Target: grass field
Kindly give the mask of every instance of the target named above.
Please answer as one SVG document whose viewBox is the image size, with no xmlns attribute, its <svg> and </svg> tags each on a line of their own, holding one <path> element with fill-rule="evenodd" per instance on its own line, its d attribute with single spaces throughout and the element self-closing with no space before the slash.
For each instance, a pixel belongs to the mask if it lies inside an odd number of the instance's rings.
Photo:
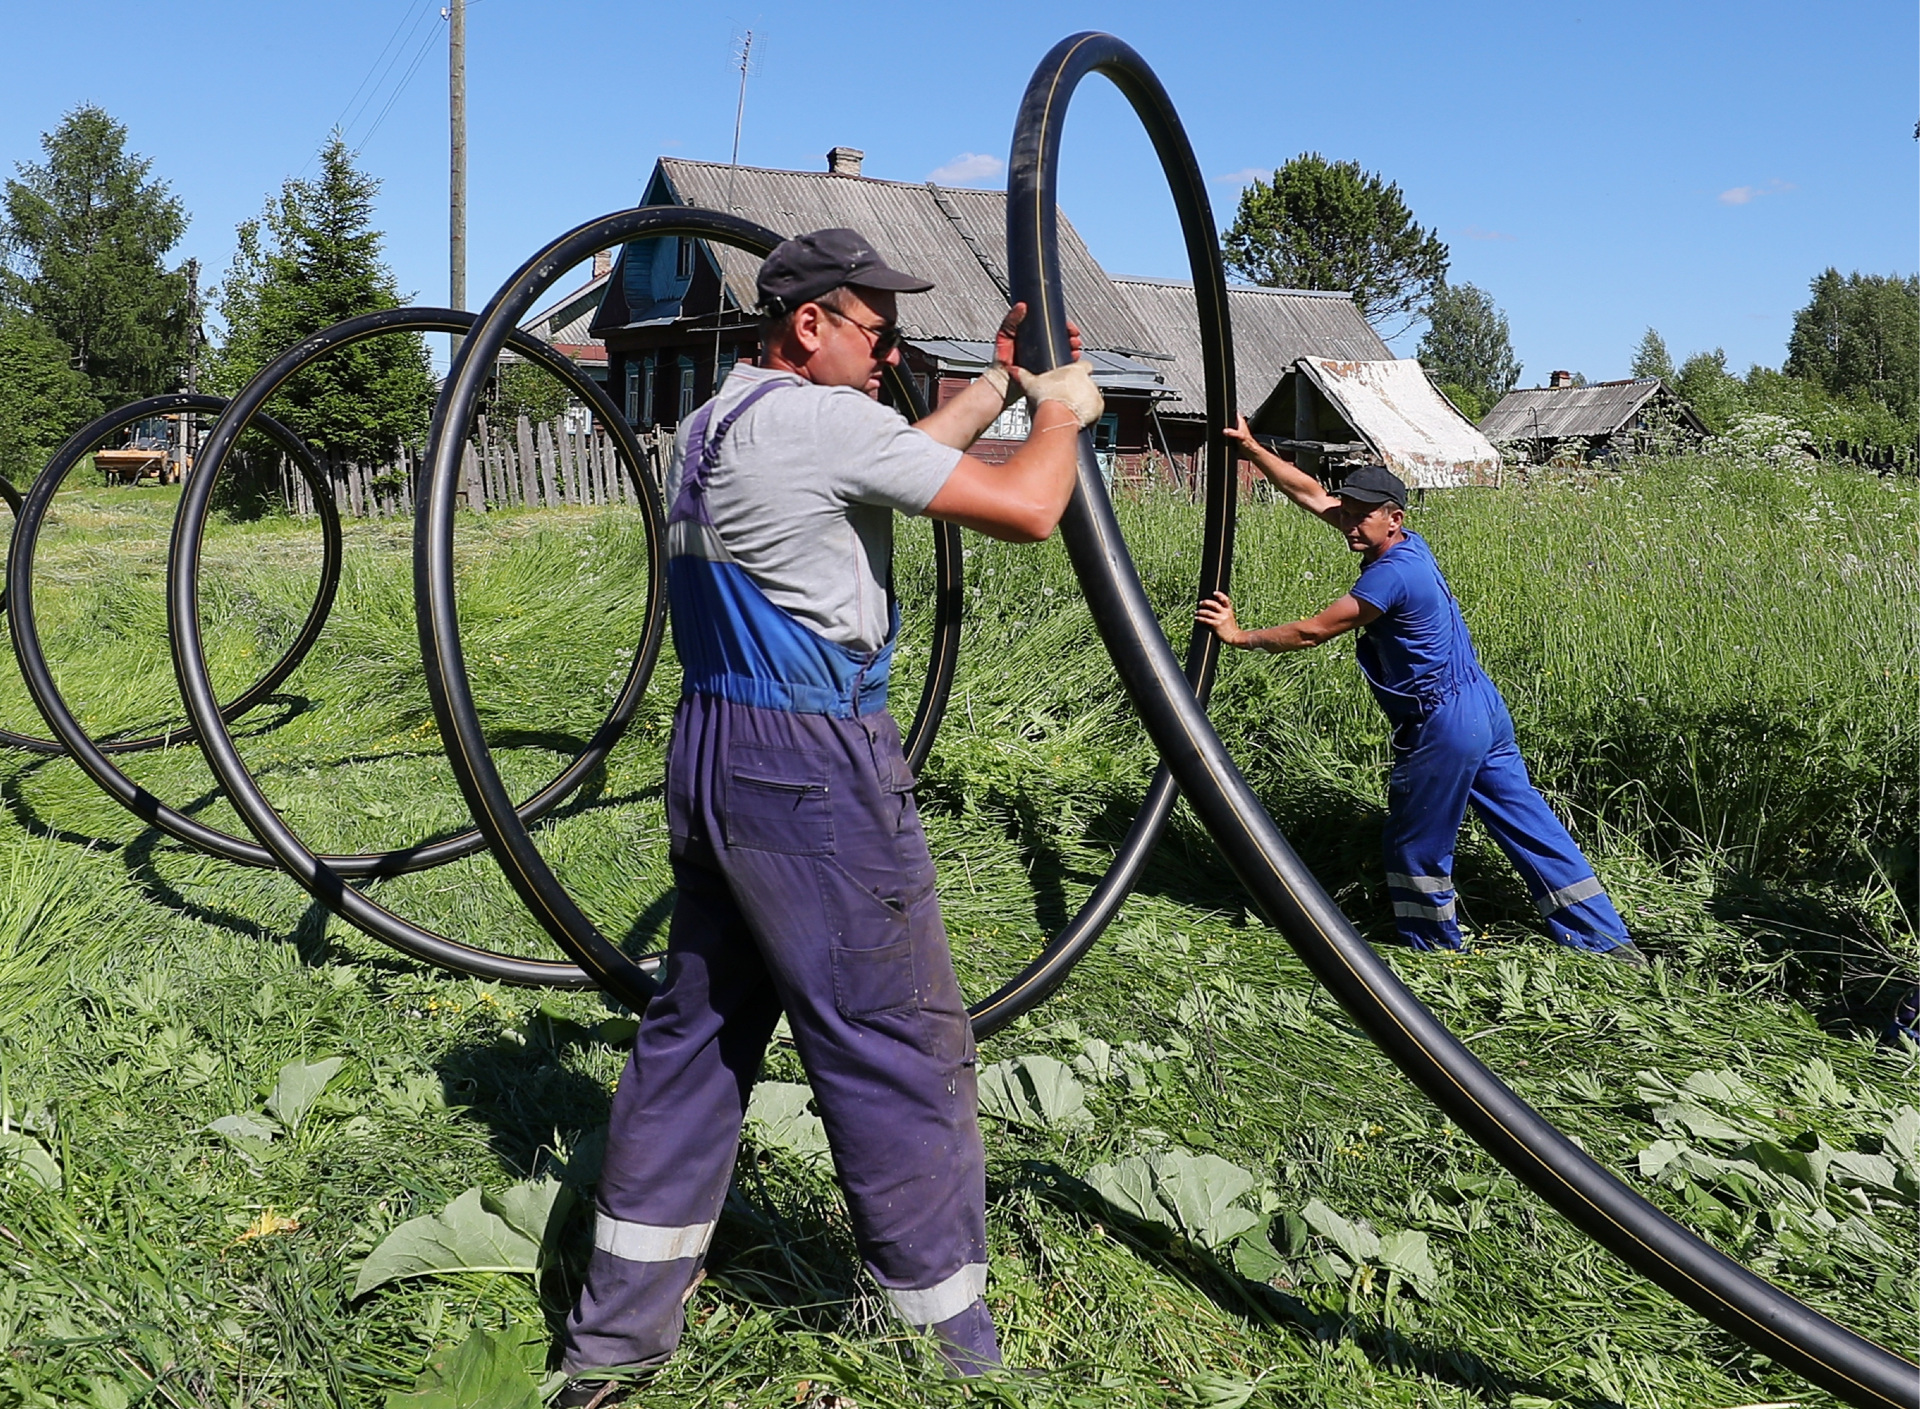
<svg viewBox="0 0 1920 1409">
<path fill-rule="evenodd" d="M 1644 466 L 1629 477 L 1440 496 L 1416 509 L 1513 710 L 1534 774 L 1569 818 L 1656 967 L 1644 974 L 1560 953 L 1541 937 L 1519 880 L 1471 829 L 1457 869 L 1471 955 L 1389 958 L 1421 998 L 1517 1089 L 1662 1208 L 1842 1322 L 1913 1354 L 1918 1303 L 1916 1055 L 1874 1045 L 1899 983 L 1913 983 L 1920 723 L 1913 666 L 1920 593 L 1913 484 L 1764 464 L 1693 459 Z M 285 878 L 209 862 L 147 831 L 64 761 L 7 755 L 0 781 L 0 1405 L 531 1405 L 582 1254 L 598 1137 L 630 1024 L 598 998 L 503 989 L 420 969 L 333 920 Z M 639 1402 L 656 1405 L 1583 1405 L 1830 1403 L 1597 1252 L 1432 1110 L 1323 995 L 1182 814 L 1120 921 L 1052 1003 L 983 1049 L 994 1305 L 1010 1361 L 1042 1376 L 966 1387 L 937 1379 L 856 1272 L 844 1212 L 793 1089 L 799 1065 L 778 1046 L 680 1357 Z M 920 792 L 962 980 L 975 995 L 1033 951 L 1095 883 L 1153 765 L 1055 544 L 1027 550 L 970 540 L 967 636 L 957 691 Z M 339 605 L 314 657 L 240 736 L 283 813 L 320 849 L 374 850 L 463 824 L 418 667 L 405 524 L 353 524 Z M 581 510 L 462 520 L 462 606 L 476 687 L 509 782 L 536 786 L 595 725 L 637 626 L 635 522 Z M 1392 933 L 1378 853 L 1387 753 L 1384 729 L 1341 643 L 1305 657 L 1228 659 L 1212 711 L 1237 758 L 1314 870 L 1370 938 Z M 43 541 L 38 610 L 54 669 L 86 725 L 103 733 L 176 718 L 161 591 L 170 491 L 63 494 Z M 670 904 L 658 770 L 675 684 L 670 656 L 632 735 L 589 789 L 538 832 L 558 871 L 602 927 L 638 952 L 658 945 Z M 229 693 L 298 628 L 318 559 L 310 525 L 220 525 L 208 546 L 209 643 Z M 1235 574 L 1242 621 L 1260 625 L 1316 609 L 1352 580 L 1340 541 L 1290 510 L 1257 503 L 1243 513 Z M 382 901 L 448 932 L 534 953 L 551 952 L 488 860 L 380 884 Z M 477 1186 L 492 1202 L 460 1205 L 534 1272 L 446 1271 L 400 1277 L 355 1297 L 362 1258 Z M 1122 506 L 1144 580 L 1183 643 L 1199 523 L 1184 503 L 1154 498 Z M 140 784 L 213 825 L 238 825 L 191 748 L 125 760 Z M 923 621 L 930 553 L 924 528 L 905 527 L 900 578 L 909 623 Z M 0 669 L 0 725 L 43 733 L 11 663 Z M 913 699 L 919 637 L 909 634 L 895 701 Z"/>
</svg>

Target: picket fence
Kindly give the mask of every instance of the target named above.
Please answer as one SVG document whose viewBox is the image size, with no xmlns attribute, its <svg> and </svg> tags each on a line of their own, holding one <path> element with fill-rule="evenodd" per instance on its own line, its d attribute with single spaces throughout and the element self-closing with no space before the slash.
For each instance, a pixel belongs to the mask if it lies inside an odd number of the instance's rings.
<svg viewBox="0 0 1920 1409">
<path fill-rule="evenodd" d="M 634 487 L 622 467 L 613 439 L 596 425 L 589 429 L 570 428 L 564 419 L 538 423 L 519 416 L 510 432 L 481 416 L 463 454 L 458 502 L 474 512 L 512 508 L 588 507 L 636 503 Z M 415 488 L 424 472 L 423 451 L 402 445 L 391 463 L 374 467 L 324 454 L 316 456 L 330 480 L 337 510 L 343 518 L 411 516 L 415 505 Z M 656 428 L 641 433 L 642 471 L 656 488 L 661 485 L 672 441 L 669 432 Z M 284 502 L 297 517 L 311 517 L 314 512 L 312 489 L 283 456 L 277 469 Z"/>
</svg>

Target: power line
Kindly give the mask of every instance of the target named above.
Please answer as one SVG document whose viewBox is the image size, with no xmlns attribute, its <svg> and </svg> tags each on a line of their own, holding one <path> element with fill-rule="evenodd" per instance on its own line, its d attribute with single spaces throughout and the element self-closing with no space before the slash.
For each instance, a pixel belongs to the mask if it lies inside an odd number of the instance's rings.
<svg viewBox="0 0 1920 1409">
<path fill-rule="evenodd" d="M 386 117 L 406 90 L 438 36 L 437 30 L 429 29 L 413 56 L 411 63 L 372 125 L 354 148 L 355 156 L 363 152 L 379 129 Z M 446 12 L 442 10 L 440 18 L 446 19 Z"/>
<path fill-rule="evenodd" d="M 417 29 L 421 19 L 430 13 L 418 0 L 405 0 L 400 17 L 388 39 L 376 55 L 350 97 L 328 129 L 329 134 L 337 132 L 343 135 L 375 99 L 386 78 L 412 38 L 412 32 Z M 303 179 L 318 152 L 318 147 L 306 160 L 295 179 Z M 360 101 L 362 92 L 368 93 L 365 102 Z M 389 51 L 393 51 L 393 58 L 388 60 Z"/>
</svg>

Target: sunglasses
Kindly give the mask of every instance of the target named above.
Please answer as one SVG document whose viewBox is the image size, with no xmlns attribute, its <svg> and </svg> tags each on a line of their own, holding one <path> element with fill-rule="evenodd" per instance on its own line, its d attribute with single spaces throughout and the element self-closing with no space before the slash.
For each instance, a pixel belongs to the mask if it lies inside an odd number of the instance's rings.
<svg viewBox="0 0 1920 1409">
<path fill-rule="evenodd" d="M 871 355 L 876 359 L 884 359 L 900 346 L 905 335 L 901 327 L 897 324 L 868 325 L 824 303 L 818 303 L 821 310 L 841 321 L 849 324 L 869 335 L 872 340 Z"/>
</svg>

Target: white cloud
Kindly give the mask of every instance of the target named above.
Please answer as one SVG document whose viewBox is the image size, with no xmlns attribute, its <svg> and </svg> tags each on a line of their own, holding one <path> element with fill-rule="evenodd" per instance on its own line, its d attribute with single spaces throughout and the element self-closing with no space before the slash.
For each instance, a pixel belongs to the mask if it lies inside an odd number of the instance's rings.
<svg viewBox="0 0 1920 1409">
<path fill-rule="evenodd" d="M 1720 203 L 1728 205 L 1745 205 L 1760 197 L 1792 191 L 1797 188 L 1792 184 L 1775 178 L 1762 185 L 1737 186 L 1721 192 L 1717 198 Z"/>
<path fill-rule="evenodd" d="M 931 172 L 928 179 L 941 185 L 966 185 L 999 179 L 1005 169 L 1005 161 L 992 155 L 967 152 L 960 154 L 946 164 Z"/>
<path fill-rule="evenodd" d="M 1215 181 L 1244 187 L 1256 180 L 1270 180 L 1274 173 L 1273 168 L 1261 168 L 1249 167 L 1232 172 L 1219 175 L 1214 178 Z"/>
</svg>

